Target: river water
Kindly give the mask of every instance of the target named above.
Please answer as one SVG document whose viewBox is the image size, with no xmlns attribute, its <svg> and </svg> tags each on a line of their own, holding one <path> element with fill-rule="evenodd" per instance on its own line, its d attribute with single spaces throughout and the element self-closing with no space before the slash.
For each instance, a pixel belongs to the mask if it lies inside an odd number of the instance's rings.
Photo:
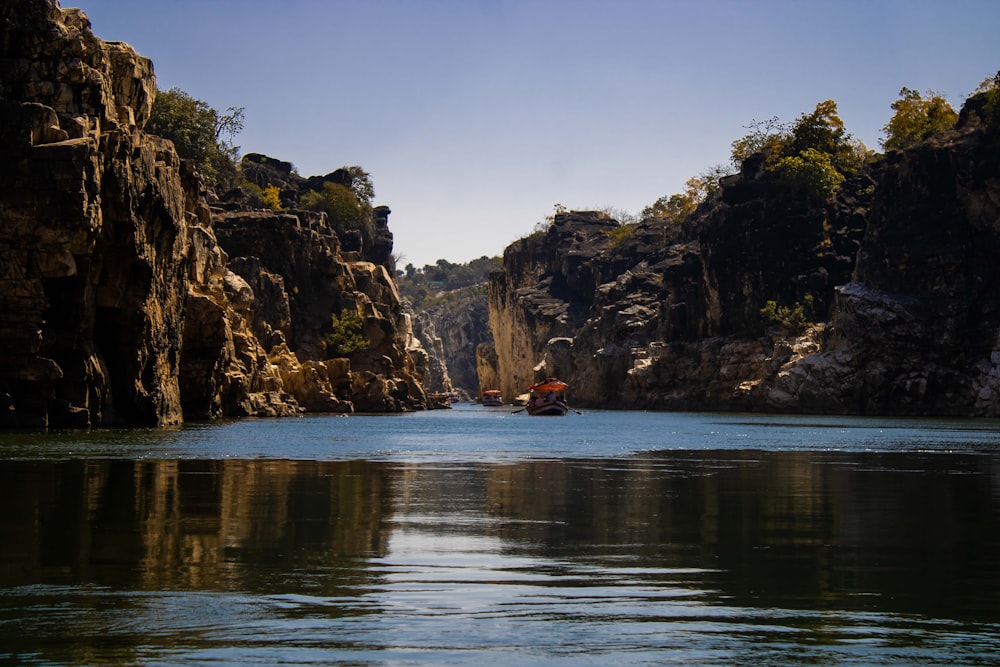
<svg viewBox="0 0 1000 667">
<path fill-rule="evenodd" d="M 1000 665 L 1000 435 L 999 422 L 587 411 L 562 417 L 530 417 L 511 409 L 456 405 L 456 409 L 392 416 L 325 416 L 185 426 L 179 429 L 0 434 L 0 663 L 32 665 L 536 665 Z"/>
</svg>

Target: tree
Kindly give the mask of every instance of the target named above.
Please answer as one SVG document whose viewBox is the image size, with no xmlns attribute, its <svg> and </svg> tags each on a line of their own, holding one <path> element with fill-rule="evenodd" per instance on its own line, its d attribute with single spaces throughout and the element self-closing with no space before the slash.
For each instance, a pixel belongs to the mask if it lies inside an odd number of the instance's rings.
<svg viewBox="0 0 1000 667">
<path fill-rule="evenodd" d="M 664 218 L 671 222 L 681 222 L 696 209 L 698 202 L 689 187 L 688 191 L 661 197 L 651 205 L 644 208 L 641 213 L 642 218 L 651 217 Z M 688 180 L 689 186 L 692 181 Z"/>
<path fill-rule="evenodd" d="M 760 311 L 763 322 L 767 325 L 777 324 L 794 332 L 800 332 L 812 325 L 815 316 L 814 309 L 814 298 L 812 294 L 805 294 L 804 303 L 796 302 L 793 307 L 785 306 L 779 306 L 776 301 L 768 300 Z"/>
<path fill-rule="evenodd" d="M 833 100 L 826 100 L 819 103 L 811 114 L 802 114 L 792 128 L 791 154 L 797 155 L 808 149 L 814 149 L 832 156 L 836 156 L 847 142 L 848 136 L 845 131 L 844 124 L 839 115 L 837 105 Z"/>
<path fill-rule="evenodd" d="M 300 197 L 300 206 L 305 209 L 326 212 L 332 226 L 340 229 L 355 229 L 359 227 L 364 215 L 364 208 L 351 189 L 338 183 L 325 182 L 320 191 L 308 191 Z"/>
<path fill-rule="evenodd" d="M 838 111 L 837 104 L 832 99 L 818 103 L 813 113 L 800 116 L 792 131 L 791 155 L 802 155 L 806 150 L 811 148 L 829 155 L 833 167 L 842 174 L 851 175 L 857 174 L 872 154 L 862 142 L 847 132 Z"/>
<path fill-rule="evenodd" d="M 1000 71 L 998 71 L 995 76 L 987 77 L 979 86 L 975 92 L 985 96 L 985 102 L 983 108 L 983 113 L 985 117 L 981 119 L 989 124 L 1000 123 Z"/>
<path fill-rule="evenodd" d="M 780 182 L 798 193 L 824 200 L 828 199 L 838 192 L 845 178 L 833 165 L 829 154 L 813 148 L 806 148 L 801 154 L 782 158 L 775 166 L 774 170 Z"/>
<path fill-rule="evenodd" d="M 717 165 L 698 176 L 690 178 L 685 184 L 685 192 L 661 197 L 651 205 L 644 208 L 640 214 L 640 218 L 654 217 L 665 218 L 669 221 L 678 223 L 682 222 L 697 209 L 700 204 L 719 195 L 720 191 L 719 180 L 730 174 L 731 170 L 724 165 Z"/>
<path fill-rule="evenodd" d="M 414 308 L 421 309 L 429 307 L 454 291 L 468 288 L 477 285 L 484 286 L 490 274 L 502 268 L 502 261 L 500 257 L 491 257 L 483 256 L 463 264 L 457 264 L 444 259 L 439 259 L 432 265 L 428 264 L 419 269 L 410 264 L 406 264 L 405 271 L 398 276 L 398 286 L 402 296 L 409 299 Z"/>
<path fill-rule="evenodd" d="M 721 196 L 721 179 L 734 174 L 735 170 L 731 165 L 725 164 L 718 164 L 703 172 L 698 176 L 699 182 L 699 203 L 715 199 Z"/>
<path fill-rule="evenodd" d="M 339 316 L 335 314 L 331 315 L 331 333 L 326 337 L 325 342 L 328 354 L 335 357 L 344 357 L 356 352 L 369 348 L 369 342 L 363 335 L 364 321 L 358 310 L 343 308 Z"/>
<path fill-rule="evenodd" d="M 748 134 L 741 138 L 732 142 L 731 161 L 737 169 L 741 168 L 744 160 L 752 155 L 768 149 L 774 152 L 780 153 L 783 146 L 789 142 L 790 134 L 788 125 L 780 122 L 779 117 L 775 116 L 761 121 L 754 120 L 744 128 L 749 130 Z"/>
<path fill-rule="evenodd" d="M 177 87 L 164 92 L 158 92 L 153 104 L 150 117 L 145 128 L 147 132 L 172 140 L 179 157 L 193 161 L 208 186 L 229 186 L 235 182 L 237 171 L 236 166 L 239 148 L 230 142 L 243 129 L 243 107 L 230 107 L 223 116 L 203 101 L 195 99 Z"/>
<path fill-rule="evenodd" d="M 928 90 L 926 98 L 918 91 L 904 87 L 899 91 L 900 98 L 891 105 L 895 113 L 888 123 L 882 128 L 886 137 L 881 143 L 885 150 L 900 149 L 908 147 L 933 135 L 952 128 L 958 119 L 958 114 L 941 94 Z"/>
<path fill-rule="evenodd" d="M 280 195 L 280 189 L 274 185 L 269 185 L 261 190 L 261 201 L 263 206 L 272 210 L 280 211 L 284 208 L 281 202 Z"/>
<path fill-rule="evenodd" d="M 370 175 L 361 167 L 356 165 L 344 168 L 350 176 L 350 189 L 360 204 L 369 208 L 374 198 L 374 190 Z"/>
</svg>

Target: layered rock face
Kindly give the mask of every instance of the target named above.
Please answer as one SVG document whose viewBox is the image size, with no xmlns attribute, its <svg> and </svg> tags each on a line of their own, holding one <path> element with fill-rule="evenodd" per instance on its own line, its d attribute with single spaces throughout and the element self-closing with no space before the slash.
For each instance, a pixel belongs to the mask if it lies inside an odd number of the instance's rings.
<svg viewBox="0 0 1000 667">
<path fill-rule="evenodd" d="M 345 252 L 321 214 L 223 214 L 208 207 L 197 174 L 177 156 L 170 142 L 143 132 L 156 91 L 152 64 L 124 43 L 105 43 L 92 34 L 88 18 L 77 9 L 61 9 L 55 0 L 12 0 L 0 7 L 0 382 L 0 426 L 170 425 L 192 418 L 250 415 L 275 416 L 296 414 L 303 410 L 399 410 L 422 406 L 426 401 L 406 345 L 407 324 L 388 267 L 392 245 L 385 207 L 373 211 L 353 252 Z M 327 359 L 324 343 L 334 313 L 344 306 L 361 312 L 369 348 L 350 359 Z"/>
<path fill-rule="evenodd" d="M 522 239 L 506 249 L 503 258 L 504 270 L 491 275 L 488 289 L 489 321 L 493 336 L 501 392 L 506 397 L 512 397 L 522 393 L 535 379 L 550 339 L 572 336 L 581 325 L 593 302 L 596 286 L 593 276 L 602 247 L 601 232 L 616 226 L 615 222 L 593 213 L 558 214 L 547 232 Z M 553 374 L 569 375 L 570 369 L 550 369 Z"/>
<path fill-rule="evenodd" d="M 476 353 L 478 346 L 492 342 L 485 285 L 479 284 L 457 290 L 451 293 L 452 300 L 434 306 L 420 315 L 435 324 L 434 328 L 440 347 L 431 353 L 443 363 L 450 384 L 465 398 L 476 397 L 481 390 L 495 388 L 494 384 L 480 385 L 481 378 L 477 370 Z"/>
<path fill-rule="evenodd" d="M 439 335 L 433 319 L 425 310 L 415 314 L 410 314 L 414 342 L 410 346 L 410 354 L 417 366 L 424 387 L 428 392 L 452 394 L 455 390 L 445 359 L 446 355 L 443 341 Z"/>
<path fill-rule="evenodd" d="M 875 194 L 852 282 L 837 287 L 837 301 L 829 337 L 821 351 L 791 363 L 776 375 L 766 399 L 771 405 L 812 411 L 821 406 L 835 412 L 997 416 L 1000 412 L 1000 278 L 996 261 L 1000 254 L 1000 128 L 971 121 L 966 113 L 958 129 L 903 152 L 889 152 Z"/>
<path fill-rule="evenodd" d="M 155 89 L 152 64 L 124 44 L 107 44 L 92 36 L 87 18 L 77 10 L 61 10 L 55 2 L 15 0 L 0 7 L 0 217 L 0 312 L 0 419 L 5 424 L 80 425 L 125 422 L 171 424 L 183 419 L 177 375 L 183 306 L 187 288 L 187 205 L 184 182 L 188 177 L 169 142 L 142 134 L 140 127 L 149 115 Z"/>
<path fill-rule="evenodd" d="M 321 411 L 393 412 L 426 407 L 427 400 L 410 345 L 412 323 L 405 312 L 387 263 L 391 252 L 391 234 L 388 250 L 376 243 L 373 253 L 378 263 L 357 251 L 342 253 L 340 239 L 323 213 L 293 210 L 283 213 L 264 211 L 241 211 L 216 214 L 213 225 L 220 245 L 230 257 L 235 271 L 249 283 L 256 297 L 253 330 L 258 340 L 267 341 L 268 348 L 292 352 L 304 371 L 322 381 L 304 390 L 295 390 L 301 382 L 282 373 L 289 390 L 307 409 Z M 331 359 L 326 339 L 331 332 L 333 318 L 345 311 L 360 313 L 366 348 L 351 354 L 349 359 Z M 389 209 L 382 207 L 375 211 L 376 228 L 385 229 Z"/>
<path fill-rule="evenodd" d="M 504 271 L 490 279 L 490 321 L 496 341 L 496 369 L 505 395 L 514 395 L 542 376 L 556 375 L 569 382 L 577 405 L 655 409 L 761 410 L 824 413 L 973 415 L 1000 415 L 996 255 L 1000 239 L 998 130 L 969 120 L 957 129 L 903 152 L 894 152 L 844 186 L 836 201 L 819 205 L 789 197 L 767 181 L 762 157 L 745 161 L 742 173 L 724 180 L 722 201 L 698 211 L 681 231 L 652 219 L 623 228 L 593 212 L 560 214 L 549 228 L 509 246 L 504 255 Z M 769 300 L 785 307 L 803 306 L 818 324 L 801 334 L 770 326 L 760 311 Z"/>
</svg>

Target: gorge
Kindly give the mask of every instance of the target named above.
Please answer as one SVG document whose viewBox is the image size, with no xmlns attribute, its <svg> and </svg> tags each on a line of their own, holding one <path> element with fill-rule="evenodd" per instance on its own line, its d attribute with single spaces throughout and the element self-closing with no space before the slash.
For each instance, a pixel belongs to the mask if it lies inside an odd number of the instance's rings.
<svg viewBox="0 0 1000 667">
<path fill-rule="evenodd" d="M 13 0 L 0 13 L 0 427 L 166 426 L 225 417 L 279 417 L 311 412 L 397 412 L 433 408 L 430 393 L 498 388 L 509 401 L 538 379 L 556 375 L 569 383 L 573 406 L 597 408 L 1000 417 L 1000 299 L 996 261 L 1000 247 L 1000 119 L 985 93 L 969 97 L 954 128 L 866 161 L 831 197 L 806 196 L 778 180 L 767 150 L 746 156 L 738 173 L 720 179 L 717 194 L 679 221 L 654 214 L 626 224 L 597 211 L 558 211 L 546 227 L 506 247 L 502 266 L 466 300 L 415 312 L 400 295 L 387 206 L 372 207 L 356 227 L 340 227 L 325 213 L 299 207 L 300 200 L 328 185 L 350 185 L 349 169 L 304 179 L 286 162 L 251 152 L 242 158 L 243 175 L 257 187 L 280 191 L 280 205 L 261 209 L 238 191 L 215 194 L 171 142 L 145 130 L 157 92 L 153 63 L 127 44 L 99 40 L 84 13 L 49 0 Z M 356 319 L 361 344 L 344 352 L 331 341 L 339 324 Z"/>
</svg>

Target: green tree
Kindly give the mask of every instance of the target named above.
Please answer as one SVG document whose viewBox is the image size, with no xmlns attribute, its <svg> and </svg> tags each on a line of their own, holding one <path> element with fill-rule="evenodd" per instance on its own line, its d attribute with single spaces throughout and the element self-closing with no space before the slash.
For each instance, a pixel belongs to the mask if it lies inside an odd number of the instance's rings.
<svg viewBox="0 0 1000 667">
<path fill-rule="evenodd" d="M 365 213 L 365 209 L 351 189 L 338 183 L 325 182 L 320 191 L 308 191 L 300 197 L 300 205 L 303 209 L 321 211 L 326 213 L 332 225 L 339 229 L 355 229 L 359 227 Z"/>
<path fill-rule="evenodd" d="M 782 158 L 775 166 L 774 171 L 780 182 L 796 192 L 822 200 L 828 199 L 838 192 L 845 178 L 833 165 L 829 154 L 813 148 L 807 148 L 798 155 Z"/>
<path fill-rule="evenodd" d="M 635 224 L 621 224 L 616 227 L 604 231 L 605 235 L 609 238 L 609 246 L 613 248 L 619 247 L 625 244 L 634 236 L 636 229 Z"/>
<path fill-rule="evenodd" d="M 768 300 L 760 311 L 761 317 L 765 325 L 779 325 L 796 333 L 803 331 L 813 324 L 814 314 L 814 297 L 810 294 L 806 294 L 803 302 L 797 302 L 792 306 L 779 306 L 776 301 Z"/>
<path fill-rule="evenodd" d="M 339 315 L 335 314 L 331 316 L 332 331 L 325 339 L 327 353 L 332 357 L 343 357 L 368 348 L 369 342 L 362 334 L 364 321 L 358 310 L 343 308 Z"/>
<path fill-rule="evenodd" d="M 685 184 L 686 188 L 684 192 L 661 197 L 651 205 L 644 208 L 641 212 L 641 218 L 654 217 L 665 218 L 673 222 L 680 222 L 696 210 L 697 206 L 706 198 L 706 181 L 699 177 L 691 177 Z"/>
<path fill-rule="evenodd" d="M 731 174 L 732 170 L 725 165 L 718 165 L 699 175 L 688 179 L 684 192 L 662 197 L 641 211 L 639 218 L 658 217 L 673 223 L 681 223 L 697 209 L 700 204 L 719 196 L 721 189 L 719 183 L 720 179 Z"/>
<path fill-rule="evenodd" d="M 799 154 L 808 149 L 814 149 L 832 156 L 836 156 L 847 142 L 848 137 L 842 120 L 839 116 L 837 105 L 832 99 L 819 102 L 812 113 L 801 115 L 791 130 L 792 139 L 790 147 L 792 154 Z"/>
<path fill-rule="evenodd" d="M 361 167 L 356 165 L 344 168 L 350 176 L 350 190 L 361 205 L 369 208 L 374 198 L 374 189 L 370 174 Z"/>
<path fill-rule="evenodd" d="M 790 142 L 791 136 L 788 125 L 779 121 L 779 117 L 775 116 L 761 121 L 754 120 L 744 128 L 749 130 L 747 135 L 732 142 L 731 161 L 738 170 L 746 158 L 765 150 L 781 154 L 785 145 Z"/>
<path fill-rule="evenodd" d="M 667 196 L 660 197 L 656 202 L 644 208 L 641 212 L 642 218 L 653 217 L 664 218 L 671 222 L 681 222 L 696 209 L 698 202 L 693 198 L 689 190 L 684 193 L 677 193 Z"/>
<path fill-rule="evenodd" d="M 935 134 L 952 128 L 958 119 L 958 114 L 951 105 L 941 94 L 928 90 L 926 98 L 918 91 L 904 87 L 899 91 L 900 98 L 891 105 L 894 115 L 882 129 L 887 137 L 881 142 L 884 149 L 889 150 L 906 148 Z"/>
<path fill-rule="evenodd" d="M 984 95 L 986 99 L 983 108 L 983 112 L 985 116 L 982 120 L 990 124 L 1000 123 L 1000 70 L 994 76 L 986 78 L 979 86 L 975 92 Z"/>
<path fill-rule="evenodd" d="M 414 308 L 419 309 L 429 307 L 452 292 L 478 285 L 484 286 L 490 274 L 502 268 L 502 259 L 497 256 L 491 257 L 483 256 L 463 264 L 456 264 L 444 259 L 439 259 L 432 265 L 425 265 L 419 269 L 410 264 L 405 267 L 405 272 L 398 273 L 397 282 L 401 295 L 409 299 Z"/>
<path fill-rule="evenodd" d="M 818 103 L 813 113 L 801 115 L 792 128 L 792 140 L 785 155 L 801 155 L 810 148 L 828 155 L 834 168 L 842 174 L 852 175 L 858 172 L 869 157 L 870 152 L 864 144 L 847 133 L 843 122 L 839 115 L 837 104 L 832 99 Z"/>
<path fill-rule="evenodd" d="M 172 140 L 179 155 L 183 158 L 193 161 L 207 184 L 212 187 L 229 187 L 236 182 L 239 147 L 232 144 L 232 139 L 243 129 L 243 107 L 230 107 L 225 114 L 220 114 L 205 102 L 194 98 L 179 88 L 158 92 L 153 104 L 150 117 L 145 128 L 147 132 Z"/>
</svg>

